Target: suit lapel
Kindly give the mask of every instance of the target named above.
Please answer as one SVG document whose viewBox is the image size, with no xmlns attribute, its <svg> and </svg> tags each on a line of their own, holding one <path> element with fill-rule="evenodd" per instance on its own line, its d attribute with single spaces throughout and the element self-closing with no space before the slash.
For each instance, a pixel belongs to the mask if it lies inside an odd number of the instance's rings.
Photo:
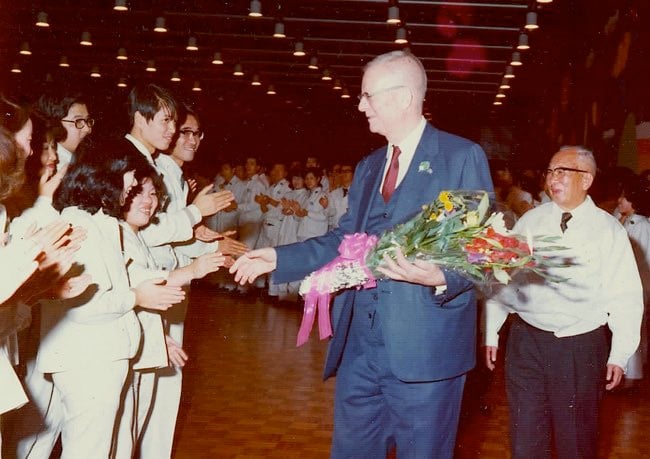
<svg viewBox="0 0 650 459">
<path fill-rule="evenodd" d="M 365 186 L 362 189 L 362 195 L 359 200 L 360 204 L 360 209 L 363 209 L 363 213 L 360 217 L 356 231 L 362 231 L 366 224 L 374 194 L 379 192 L 379 187 L 383 177 L 383 173 L 386 162 L 385 147 L 382 148 L 369 157 L 367 168 L 365 170 L 364 175 L 361 179 Z M 385 153 L 381 154 L 382 150 Z"/>
<path fill-rule="evenodd" d="M 439 154 L 438 133 L 431 125 L 427 124 L 405 177 L 400 184 L 396 191 L 396 200 L 393 219 L 398 222 L 402 222 L 412 217 L 421 210 L 422 205 L 429 202 L 437 195 L 445 173 L 443 169 L 436 167 L 436 158 Z"/>
</svg>

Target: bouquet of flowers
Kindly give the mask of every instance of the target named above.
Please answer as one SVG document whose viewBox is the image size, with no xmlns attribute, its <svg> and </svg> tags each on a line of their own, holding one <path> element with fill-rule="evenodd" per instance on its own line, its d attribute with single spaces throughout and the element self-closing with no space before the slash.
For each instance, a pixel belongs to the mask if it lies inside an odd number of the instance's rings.
<svg viewBox="0 0 650 459">
<path fill-rule="evenodd" d="M 514 270 L 524 270 L 533 272 L 550 281 L 560 282 L 565 279 L 551 273 L 550 269 L 566 265 L 566 260 L 551 253 L 565 248 L 554 244 L 556 237 L 524 237 L 512 234 L 506 229 L 502 213 L 490 213 L 488 192 L 482 191 L 462 191 L 442 191 L 435 201 L 425 206 L 414 218 L 386 232 L 379 238 L 361 232 L 345 236 L 339 247 L 339 256 L 319 270 L 312 273 L 304 279 L 300 287 L 300 294 L 305 298 L 305 309 L 297 341 L 298 346 L 306 343 L 318 310 L 320 338 L 324 339 L 332 335 L 329 313 L 329 302 L 331 294 L 347 288 L 372 288 L 382 276 L 376 268 L 383 263 L 385 255 L 394 258 L 395 249 L 399 248 L 408 260 L 421 259 L 458 272 L 480 285 L 487 285 L 496 282 L 507 285 Z"/>
</svg>

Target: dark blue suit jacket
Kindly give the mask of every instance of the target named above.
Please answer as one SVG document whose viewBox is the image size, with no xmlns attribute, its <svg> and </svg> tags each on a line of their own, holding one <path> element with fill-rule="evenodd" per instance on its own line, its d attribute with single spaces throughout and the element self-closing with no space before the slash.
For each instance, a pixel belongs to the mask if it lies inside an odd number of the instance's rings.
<svg viewBox="0 0 650 459">
<path fill-rule="evenodd" d="M 476 300 L 472 283 L 452 271 L 445 271 L 447 291 L 440 295 L 435 295 L 435 290 L 429 287 L 404 282 L 388 281 L 379 282 L 377 288 L 377 307 L 382 317 L 382 328 L 391 370 L 401 380 L 409 382 L 442 380 L 460 375 L 471 369 L 475 363 L 476 315 Z M 492 191 L 492 183 L 486 158 L 480 146 L 460 137 L 438 130 L 427 124 L 410 166 L 393 199 L 398 199 L 395 209 L 390 216 L 392 226 L 409 220 L 421 210 L 422 206 L 434 200 L 443 189 L 479 189 Z M 340 219 L 339 227 L 322 236 L 299 243 L 277 247 L 277 268 L 273 275 L 273 281 L 279 283 L 298 280 L 327 263 L 338 255 L 337 249 L 344 235 L 364 231 L 373 194 L 378 193 L 386 161 L 386 147 L 382 147 L 360 161 L 356 169 L 353 183 L 350 188 L 348 212 Z M 335 374 L 346 344 L 356 290 L 347 290 L 336 296 L 332 309 L 334 336 L 331 341 L 324 372 L 325 379 Z M 422 162 L 429 162 L 431 173 L 420 168 Z"/>
</svg>

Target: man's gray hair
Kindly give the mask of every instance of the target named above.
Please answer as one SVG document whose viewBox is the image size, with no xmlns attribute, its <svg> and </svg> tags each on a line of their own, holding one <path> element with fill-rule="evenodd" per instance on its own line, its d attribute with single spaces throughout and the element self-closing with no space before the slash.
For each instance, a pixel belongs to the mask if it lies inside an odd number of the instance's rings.
<svg viewBox="0 0 650 459">
<path fill-rule="evenodd" d="M 411 89 L 417 92 L 417 96 L 423 101 L 425 97 L 427 88 L 427 78 L 426 71 L 421 61 L 409 51 L 401 50 L 395 50 L 378 56 L 368 62 L 364 68 L 364 72 L 377 65 L 387 65 L 393 67 L 395 71 L 403 73 L 406 80 L 412 82 L 413 86 Z"/>
<path fill-rule="evenodd" d="M 560 147 L 559 151 L 574 151 L 577 155 L 579 160 L 584 163 L 588 166 L 592 175 L 596 176 L 597 166 L 596 162 L 592 151 L 587 148 L 583 146 L 577 145 L 574 146 L 570 145 L 567 145 Z"/>
</svg>

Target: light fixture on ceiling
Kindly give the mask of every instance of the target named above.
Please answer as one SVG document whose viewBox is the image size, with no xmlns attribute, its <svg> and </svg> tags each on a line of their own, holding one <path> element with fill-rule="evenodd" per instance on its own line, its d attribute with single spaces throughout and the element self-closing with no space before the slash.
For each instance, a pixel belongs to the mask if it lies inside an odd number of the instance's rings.
<svg viewBox="0 0 650 459">
<path fill-rule="evenodd" d="M 493 103 L 493 105 L 498 106 L 502 105 L 502 102 L 498 100 L 495 100 Z"/>
<path fill-rule="evenodd" d="M 192 36 L 188 38 L 188 43 L 186 47 L 186 50 L 191 51 L 198 51 L 197 41 L 196 37 Z"/>
<path fill-rule="evenodd" d="M 299 41 L 295 43 L 294 48 L 293 55 L 298 57 L 302 57 L 306 55 L 306 54 L 304 50 L 304 46 L 303 42 Z"/>
<path fill-rule="evenodd" d="M 233 73 L 234 76 L 243 76 L 244 74 L 242 67 L 242 65 L 238 63 L 238 64 L 235 65 Z"/>
<path fill-rule="evenodd" d="M 127 5 L 126 4 L 126 0 L 115 0 L 115 3 L 113 9 L 116 11 L 127 11 L 128 9 Z"/>
<path fill-rule="evenodd" d="M 213 57 L 212 64 L 218 65 L 222 65 L 224 63 L 220 52 L 215 52 Z"/>
<path fill-rule="evenodd" d="M 342 88 L 341 82 L 340 79 L 336 78 L 333 87 L 334 90 L 341 90 Z"/>
<path fill-rule="evenodd" d="M 526 18 L 526 23 L 525 28 L 529 30 L 534 30 L 539 28 L 538 24 L 537 23 L 537 13 L 533 11 L 531 11 L 527 13 Z"/>
<path fill-rule="evenodd" d="M 93 78 L 100 78 L 101 76 L 101 74 L 98 67 L 93 65 L 90 75 Z"/>
<path fill-rule="evenodd" d="M 284 23 L 279 21 L 275 23 L 273 37 L 278 38 L 286 38 L 285 29 Z"/>
<path fill-rule="evenodd" d="M 203 91 L 202 90 L 200 84 L 200 83 L 198 80 L 194 82 L 192 89 L 192 91 L 197 92 Z"/>
<path fill-rule="evenodd" d="M 397 44 L 404 44 L 408 43 L 407 34 L 407 30 L 403 27 L 401 27 L 397 29 L 396 33 L 396 37 L 394 41 Z"/>
<path fill-rule="evenodd" d="M 120 77 L 118 82 L 117 85 L 118 87 L 122 88 L 126 88 L 127 86 L 126 80 L 124 77 Z"/>
<path fill-rule="evenodd" d="M 329 69 L 324 69 L 323 72 L 321 79 L 321 80 L 326 81 L 331 81 L 332 79 Z"/>
<path fill-rule="evenodd" d="M 128 60 L 128 56 L 125 48 L 123 47 L 122 47 L 118 49 L 118 53 L 116 57 L 117 60 L 121 60 L 123 61 Z"/>
<path fill-rule="evenodd" d="M 170 81 L 175 82 L 180 82 L 181 80 L 180 76 L 178 71 L 174 71 L 171 76 Z"/>
<path fill-rule="evenodd" d="M 251 0 L 250 5 L 249 16 L 252 17 L 260 17 L 262 16 L 261 9 L 261 2 L 258 0 Z"/>
<path fill-rule="evenodd" d="M 36 26 L 46 28 L 50 26 L 49 22 L 48 21 L 48 16 L 46 12 L 42 11 L 40 11 L 37 16 L 37 20 L 35 24 Z"/>
<path fill-rule="evenodd" d="M 59 64 L 60 67 L 66 68 L 70 67 L 70 65 L 66 56 L 61 56 Z"/>
<path fill-rule="evenodd" d="M 147 63 L 146 69 L 144 69 L 148 72 L 156 72 L 157 70 L 155 66 L 155 61 L 153 60 L 148 60 Z"/>
<path fill-rule="evenodd" d="M 528 39 L 528 35 L 524 33 L 519 34 L 517 49 L 520 50 L 526 50 L 530 48 Z"/>
<path fill-rule="evenodd" d="M 80 45 L 85 46 L 92 46 L 91 36 L 89 32 L 88 31 L 84 31 L 82 34 L 80 42 Z"/>
<path fill-rule="evenodd" d="M 14 63 L 11 69 L 11 73 L 15 73 L 17 74 L 22 72 L 19 65 L 16 63 Z"/>
<path fill-rule="evenodd" d="M 390 24 L 398 24 L 402 21 L 400 20 L 399 7 L 396 5 L 391 5 L 393 6 L 389 6 L 388 11 L 387 23 Z"/>
<path fill-rule="evenodd" d="M 517 51 L 516 51 L 512 53 L 512 58 L 510 64 L 512 66 L 521 66 L 522 64 L 521 60 L 521 56 L 519 52 Z"/>
<path fill-rule="evenodd" d="M 537 3 L 544 4 L 552 3 L 553 0 L 537 0 Z"/>
<path fill-rule="evenodd" d="M 501 99 L 506 97 L 506 94 L 501 91 L 500 91 L 496 94 L 496 98 Z"/>
<path fill-rule="evenodd" d="M 504 77 L 499 87 L 501 89 L 510 89 L 511 87 L 507 78 Z"/>
<path fill-rule="evenodd" d="M 19 52 L 19 54 L 24 55 L 31 55 L 32 53 L 28 42 L 23 42 L 21 45 Z"/>
<path fill-rule="evenodd" d="M 259 76 L 260 75 L 254 74 L 251 83 L 252 86 L 261 86 L 261 84 Z"/>
<path fill-rule="evenodd" d="M 318 65 L 318 59 L 316 56 L 312 56 L 310 59 L 308 66 L 309 69 L 316 70 L 319 68 Z"/>
<path fill-rule="evenodd" d="M 155 23 L 154 32 L 163 33 L 169 31 L 166 27 L 166 22 L 164 17 L 157 17 Z"/>
<path fill-rule="evenodd" d="M 506 66 L 505 75 L 504 73 L 504 78 L 510 79 L 515 77 L 513 70 L 513 67 L 509 65 L 510 66 Z"/>
<path fill-rule="evenodd" d="M 275 95 L 276 93 L 275 89 L 273 85 L 269 85 L 267 90 L 266 94 L 271 95 Z"/>
<path fill-rule="evenodd" d="M 341 96 L 342 99 L 349 99 L 350 97 L 350 95 L 348 89 L 346 88 L 347 89 L 343 89 Z"/>
</svg>

